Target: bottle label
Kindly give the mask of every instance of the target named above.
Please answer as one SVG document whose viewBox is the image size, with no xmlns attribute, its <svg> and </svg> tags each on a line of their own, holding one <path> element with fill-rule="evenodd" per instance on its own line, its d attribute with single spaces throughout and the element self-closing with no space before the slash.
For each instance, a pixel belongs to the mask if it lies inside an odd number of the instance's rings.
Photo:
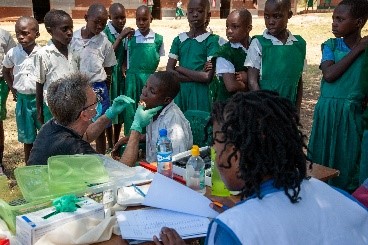
<svg viewBox="0 0 368 245">
<path fill-rule="evenodd" d="M 169 162 L 173 161 L 172 160 L 172 153 L 171 151 L 169 152 L 159 152 L 157 155 L 157 159 L 158 163 Z"/>
</svg>

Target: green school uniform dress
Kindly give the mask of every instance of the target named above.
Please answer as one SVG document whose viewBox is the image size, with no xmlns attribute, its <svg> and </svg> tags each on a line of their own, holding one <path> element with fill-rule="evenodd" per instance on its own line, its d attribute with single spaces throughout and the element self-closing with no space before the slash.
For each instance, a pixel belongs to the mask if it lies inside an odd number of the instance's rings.
<svg viewBox="0 0 368 245">
<path fill-rule="evenodd" d="M 221 57 L 225 59 L 233 64 L 235 69 L 235 72 L 246 71 L 246 67 L 244 65 L 245 60 L 247 55 L 246 51 L 241 47 L 236 48 L 232 47 L 230 42 L 227 42 L 227 43 L 220 47 L 218 51 L 215 56 L 217 57 L 215 58 Z M 213 98 L 212 96 L 213 101 L 224 101 L 229 98 L 234 94 L 234 92 L 230 92 L 227 90 L 222 76 L 218 76 L 218 82 L 214 88 L 209 90 L 213 91 Z M 210 86 L 211 86 L 215 85 L 213 81 Z"/>
<path fill-rule="evenodd" d="M 124 114 L 124 129 L 125 135 L 129 135 L 130 128 L 134 118 L 135 113 L 140 97 L 142 90 L 146 83 L 149 76 L 155 72 L 158 66 L 160 59 L 160 50 L 163 43 L 163 36 L 155 33 L 154 43 L 136 43 L 136 36 L 134 36 L 129 40 L 128 45 L 128 50 L 129 54 L 128 61 L 129 66 L 127 70 L 125 88 L 125 94 L 134 100 L 135 104 L 127 107 Z"/>
<path fill-rule="evenodd" d="M 313 124 L 309 142 L 309 156 L 312 161 L 330 167 L 340 170 L 340 176 L 332 179 L 329 183 L 342 189 L 349 191 L 353 191 L 358 187 L 359 169 L 361 149 L 361 142 L 363 130 L 362 116 L 363 112 L 362 103 L 363 99 L 367 93 L 367 87 L 363 90 L 361 85 L 360 78 L 362 71 L 367 72 L 367 69 L 362 69 L 364 60 L 368 56 L 360 55 L 343 74 L 340 78 L 331 83 L 327 83 L 323 78 L 321 82 L 320 96 L 314 110 Z M 332 50 L 334 57 L 334 62 L 337 63 L 351 51 L 347 48 L 343 49 L 337 47 L 338 42 L 343 42 L 342 39 L 330 39 L 321 45 L 326 45 Z"/>
<path fill-rule="evenodd" d="M 293 36 L 298 40 L 291 45 L 273 45 L 271 40 L 261 36 L 255 36 L 259 41 L 262 47 L 262 75 L 259 84 L 261 89 L 269 90 L 278 92 L 280 96 L 287 98 L 295 105 L 296 104 L 298 85 L 300 79 L 302 75 L 306 53 L 306 43 L 304 39 L 298 35 Z"/>
<path fill-rule="evenodd" d="M 119 46 L 115 52 L 117 63 L 112 69 L 112 79 L 110 87 L 110 99 L 112 105 L 114 99 L 124 93 L 125 80 L 122 74 L 122 65 L 124 61 L 125 57 L 125 46 L 124 48 L 125 39 L 124 39 L 120 42 Z M 108 25 L 104 28 L 104 32 L 106 35 L 109 41 L 113 44 L 115 43 L 116 39 L 115 35 L 112 33 Z M 123 113 L 120 113 L 113 121 L 112 119 L 112 124 L 119 124 L 123 123 Z"/>
<path fill-rule="evenodd" d="M 219 48 L 219 36 L 211 33 L 205 33 L 195 38 L 189 38 L 187 33 L 180 33 L 173 41 L 170 51 L 169 57 L 179 61 L 179 65 L 188 69 L 196 71 L 202 71 L 206 62 L 212 58 L 215 55 Z M 190 82 L 182 82 L 180 91 L 175 98 L 175 102 L 183 112 L 190 110 L 200 110 L 209 112 L 210 110 L 209 84 L 192 81 Z"/>
<path fill-rule="evenodd" d="M 365 106 L 365 110 L 362 117 L 363 120 L 364 130 L 362 141 L 361 150 L 362 151 L 361 156 L 360 165 L 359 184 L 362 184 L 368 177 L 368 109 L 366 104 Z M 362 90 L 366 92 L 368 91 L 368 48 L 365 49 L 364 55 L 363 62 L 360 81 L 361 82 Z M 368 97 L 368 93 L 366 93 L 365 98 L 367 104 Z"/>
</svg>

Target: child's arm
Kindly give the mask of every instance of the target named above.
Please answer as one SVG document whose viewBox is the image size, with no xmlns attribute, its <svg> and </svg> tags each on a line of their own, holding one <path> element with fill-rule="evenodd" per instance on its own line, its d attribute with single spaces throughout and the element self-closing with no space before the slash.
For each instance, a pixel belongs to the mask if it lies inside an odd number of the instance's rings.
<svg viewBox="0 0 368 245">
<path fill-rule="evenodd" d="M 43 86 L 45 85 L 38 82 L 36 84 L 36 99 L 37 115 L 38 115 L 37 117 L 40 123 L 42 124 L 44 123 L 43 106 Z"/>
<path fill-rule="evenodd" d="M 302 102 L 303 92 L 303 81 L 302 77 L 300 77 L 298 85 L 297 92 L 296 105 L 299 116 L 300 114 L 301 106 Z"/>
<path fill-rule="evenodd" d="M 4 65 L 3 68 L 2 72 L 4 79 L 12 93 L 13 97 L 13 101 L 17 101 L 17 93 L 16 89 L 13 88 L 13 83 L 14 79 L 12 73 L 12 69 L 14 68 L 6 68 Z"/>
<path fill-rule="evenodd" d="M 115 50 L 116 52 L 123 39 L 127 37 L 130 38 L 134 33 L 134 29 L 129 27 L 125 27 L 127 28 L 124 28 L 116 39 L 116 40 L 113 45 L 114 52 Z"/>
<path fill-rule="evenodd" d="M 260 89 L 259 84 L 259 76 L 260 70 L 256 68 L 250 67 L 248 67 L 248 71 L 247 74 L 249 90 L 251 91 L 258 90 Z"/>
<path fill-rule="evenodd" d="M 173 72 L 176 76 L 178 80 L 178 81 L 182 82 L 186 81 L 190 81 L 189 78 L 184 75 L 180 73 L 175 70 L 175 67 L 177 63 L 177 60 L 172 58 L 169 58 L 168 61 L 166 68 L 166 72 L 167 71 Z"/>
<path fill-rule="evenodd" d="M 106 73 L 107 77 L 106 75 L 106 83 L 108 90 L 109 91 L 110 91 L 111 81 L 112 77 L 111 79 L 112 73 L 112 67 L 104 67 L 104 69 Z"/>
<path fill-rule="evenodd" d="M 342 76 L 343 74 L 365 49 L 368 45 L 368 36 L 364 36 L 360 41 L 347 55 L 338 62 L 336 63 L 333 61 L 329 60 L 322 62 L 320 67 L 322 71 L 323 77 L 327 82 L 333 82 Z"/>
<path fill-rule="evenodd" d="M 226 73 L 222 74 L 223 79 L 226 89 L 230 92 L 247 91 L 248 86 L 247 85 L 247 73 L 243 71 L 235 74 L 233 73 Z"/>
<path fill-rule="evenodd" d="M 132 130 L 130 134 L 129 140 L 127 144 L 126 148 L 120 160 L 120 162 L 121 162 L 129 166 L 134 166 L 138 158 L 139 150 L 139 142 L 141 137 L 141 133 L 137 131 L 133 130 Z"/>
<path fill-rule="evenodd" d="M 196 71 L 185 68 L 181 66 L 176 66 L 174 70 L 183 75 L 187 78 L 185 81 L 194 81 L 202 83 L 210 83 L 212 80 L 214 74 L 214 70 L 213 69 L 206 71 Z M 213 67 L 215 67 L 214 61 L 211 61 Z"/>
</svg>

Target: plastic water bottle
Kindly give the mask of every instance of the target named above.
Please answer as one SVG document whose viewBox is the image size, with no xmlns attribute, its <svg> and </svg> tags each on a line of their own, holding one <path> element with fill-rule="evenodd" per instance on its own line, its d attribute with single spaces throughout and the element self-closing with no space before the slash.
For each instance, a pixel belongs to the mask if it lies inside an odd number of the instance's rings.
<svg viewBox="0 0 368 245">
<path fill-rule="evenodd" d="M 211 177 L 212 187 L 211 194 L 214 196 L 230 196 L 230 192 L 229 191 L 222 180 L 215 162 L 216 158 L 216 153 L 213 147 L 211 147 Z"/>
<path fill-rule="evenodd" d="M 172 155 L 172 144 L 170 140 L 167 136 L 167 131 L 166 129 L 162 129 L 160 130 L 159 131 L 159 137 L 157 143 L 157 172 L 166 176 L 170 178 L 173 178 L 173 174 Z"/>
<path fill-rule="evenodd" d="M 206 192 L 205 185 L 205 164 L 202 158 L 200 157 L 199 152 L 199 148 L 197 145 L 193 145 L 191 151 L 191 155 L 192 155 L 189 159 L 186 165 L 186 177 L 185 175 L 186 185 L 190 188 L 203 194 Z"/>
</svg>

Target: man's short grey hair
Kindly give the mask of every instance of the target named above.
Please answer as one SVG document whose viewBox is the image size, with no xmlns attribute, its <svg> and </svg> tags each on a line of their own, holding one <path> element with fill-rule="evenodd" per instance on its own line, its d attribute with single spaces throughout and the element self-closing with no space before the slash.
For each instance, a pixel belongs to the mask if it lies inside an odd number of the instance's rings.
<svg viewBox="0 0 368 245">
<path fill-rule="evenodd" d="M 47 91 L 47 99 L 48 105 L 53 116 L 57 121 L 61 125 L 67 126 L 76 121 L 77 120 L 87 101 L 87 88 L 90 87 L 88 80 L 85 76 L 79 73 L 74 73 L 51 84 Z"/>
</svg>

